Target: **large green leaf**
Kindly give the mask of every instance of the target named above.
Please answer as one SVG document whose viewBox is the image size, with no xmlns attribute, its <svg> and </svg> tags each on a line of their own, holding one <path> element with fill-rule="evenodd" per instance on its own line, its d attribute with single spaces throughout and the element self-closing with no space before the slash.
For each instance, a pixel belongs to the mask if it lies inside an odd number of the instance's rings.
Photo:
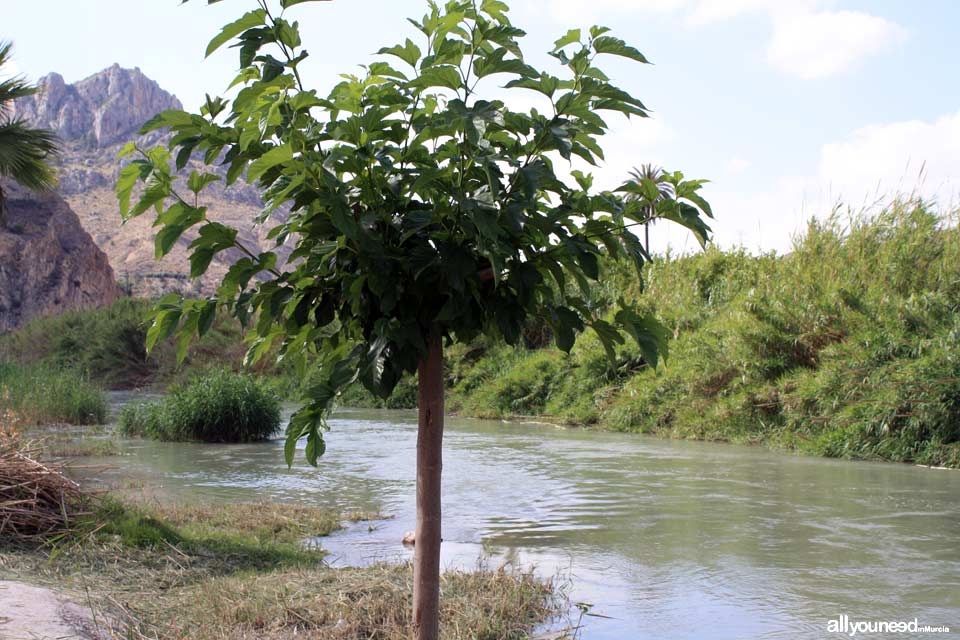
<svg viewBox="0 0 960 640">
<path fill-rule="evenodd" d="M 257 9 L 248 12 L 235 21 L 223 27 L 220 33 L 211 40 L 206 48 L 205 55 L 208 57 L 219 48 L 233 38 L 248 30 L 265 24 L 266 12 L 262 9 Z"/>
</svg>

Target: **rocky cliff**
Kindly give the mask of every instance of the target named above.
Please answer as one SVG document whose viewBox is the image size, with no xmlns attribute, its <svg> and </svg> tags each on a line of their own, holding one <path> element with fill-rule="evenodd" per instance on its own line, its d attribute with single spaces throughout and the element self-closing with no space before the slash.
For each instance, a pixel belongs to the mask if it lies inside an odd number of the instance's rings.
<svg viewBox="0 0 960 640">
<path fill-rule="evenodd" d="M 57 194 L 36 195 L 11 182 L 4 182 L 1 187 L 6 195 L 7 223 L 0 231 L 0 333 L 11 330 L 35 316 L 57 314 L 72 308 L 99 306 L 112 302 L 119 293 L 107 256 L 95 244 L 67 203 Z"/>
<path fill-rule="evenodd" d="M 55 72 L 46 76 L 39 82 L 40 90 L 35 96 L 16 102 L 15 109 L 17 115 L 28 119 L 37 125 L 57 131 L 64 141 L 86 149 L 100 149 L 128 142 L 145 121 L 160 111 L 168 109 L 181 109 L 182 105 L 175 97 L 162 89 L 137 68 L 131 70 L 116 65 L 71 85 L 65 83 L 64 78 Z"/>
<path fill-rule="evenodd" d="M 126 69 L 116 65 L 73 84 L 67 84 L 59 74 L 52 73 L 39 80 L 39 94 L 17 101 L 14 106 L 15 115 L 26 118 L 35 125 L 56 130 L 63 140 L 63 154 L 59 175 L 59 191 L 78 216 L 83 227 L 106 254 L 120 282 L 138 295 L 150 296 L 173 290 L 208 293 L 212 291 L 228 265 L 215 261 L 205 278 L 198 282 L 190 282 L 187 246 L 192 239 L 190 234 L 185 235 L 171 253 L 158 263 L 154 257 L 153 217 L 149 213 L 122 226 L 113 188 L 120 168 L 119 151 L 129 141 L 136 140 L 143 146 L 155 145 L 161 135 L 139 136 L 138 131 L 146 120 L 163 110 L 182 108 L 179 100 L 137 69 Z M 271 245 L 264 236 L 265 230 L 254 226 L 253 221 L 261 206 L 256 190 L 243 183 L 224 190 L 221 182 L 208 188 L 201 203 L 208 207 L 208 217 L 241 229 L 240 240 L 252 249 L 261 250 Z"/>
</svg>

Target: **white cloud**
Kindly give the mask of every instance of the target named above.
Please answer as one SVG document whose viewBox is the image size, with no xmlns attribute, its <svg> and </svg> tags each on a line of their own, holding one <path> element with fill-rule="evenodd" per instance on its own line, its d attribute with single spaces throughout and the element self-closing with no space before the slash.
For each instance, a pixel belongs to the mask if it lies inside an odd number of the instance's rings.
<svg viewBox="0 0 960 640">
<path fill-rule="evenodd" d="M 587 22 L 599 17 L 609 20 L 618 14 L 661 13 L 681 13 L 687 26 L 700 27 L 748 14 L 764 15 L 772 22 L 772 30 L 767 49 L 767 61 L 775 70 L 806 80 L 817 79 L 846 72 L 855 68 L 867 58 L 893 49 L 906 39 L 907 33 L 901 26 L 888 19 L 859 11 L 823 9 L 834 3 L 830 0 L 651 0 L 538 0 L 537 12 L 550 16 L 561 22 Z"/>
<path fill-rule="evenodd" d="M 783 176 L 762 190 L 752 190 L 741 185 L 716 183 L 709 185 L 706 193 L 717 216 L 714 227 L 718 244 L 725 247 L 741 245 L 752 251 L 789 251 L 792 235 L 802 231 L 810 217 L 824 218 L 839 204 L 857 211 L 873 209 L 888 203 L 896 196 L 916 195 L 935 202 L 943 208 L 953 208 L 960 204 L 960 126 L 960 111 L 929 121 L 906 121 L 872 125 L 855 130 L 841 140 L 825 144 L 821 148 L 817 163 L 807 175 Z M 671 238 L 676 249 L 683 246 Z"/>
<path fill-rule="evenodd" d="M 916 193 L 927 198 L 935 198 L 945 205 L 954 200 L 960 187 L 956 177 L 960 175 L 960 111 L 929 122 L 916 120 L 869 126 L 854 131 L 844 140 L 824 145 L 821 151 L 818 173 L 819 184 L 829 185 L 830 191 L 852 204 L 872 199 L 888 197 L 897 193 Z"/>
<path fill-rule="evenodd" d="M 845 72 L 857 66 L 864 58 L 889 50 L 902 42 L 906 37 L 906 31 L 895 23 L 883 18 L 856 11 L 825 12 L 798 14 L 775 19 L 773 33 L 767 51 L 768 62 L 777 70 L 807 80 L 820 78 Z"/>
</svg>

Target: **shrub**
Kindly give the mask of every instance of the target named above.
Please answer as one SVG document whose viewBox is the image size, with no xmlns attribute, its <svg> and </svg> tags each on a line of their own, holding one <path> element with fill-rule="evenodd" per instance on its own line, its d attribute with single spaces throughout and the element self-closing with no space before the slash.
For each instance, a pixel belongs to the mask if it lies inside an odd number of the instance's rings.
<svg viewBox="0 0 960 640">
<path fill-rule="evenodd" d="M 280 425 L 280 405 L 278 397 L 252 376 L 225 371 L 214 370 L 201 375 L 196 375 L 186 384 L 172 390 L 169 395 L 161 400 L 127 405 L 120 414 L 119 426 L 122 433 L 169 441 L 240 442 L 262 441 L 276 434 Z"/>
</svg>

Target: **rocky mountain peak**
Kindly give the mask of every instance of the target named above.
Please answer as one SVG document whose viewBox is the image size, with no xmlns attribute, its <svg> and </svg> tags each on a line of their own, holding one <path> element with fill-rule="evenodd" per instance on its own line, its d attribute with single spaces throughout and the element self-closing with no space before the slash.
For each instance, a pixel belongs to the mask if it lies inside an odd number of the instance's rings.
<svg viewBox="0 0 960 640">
<path fill-rule="evenodd" d="M 73 84 L 68 84 L 60 74 L 51 73 L 40 80 L 38 93 L 31 97 L 19 100 L 14 104 L 14 115 L 25 118 L 38 126 L 55 130 L 65 142 L 87 149 L 99 149 L 134 139 L 143 123 L 158 112 L 168 109 L 182 109 L 179 100 L 141 72 L 139 68 L 127 69 L 115 64 L 108 68 Z"/>
</svg>

